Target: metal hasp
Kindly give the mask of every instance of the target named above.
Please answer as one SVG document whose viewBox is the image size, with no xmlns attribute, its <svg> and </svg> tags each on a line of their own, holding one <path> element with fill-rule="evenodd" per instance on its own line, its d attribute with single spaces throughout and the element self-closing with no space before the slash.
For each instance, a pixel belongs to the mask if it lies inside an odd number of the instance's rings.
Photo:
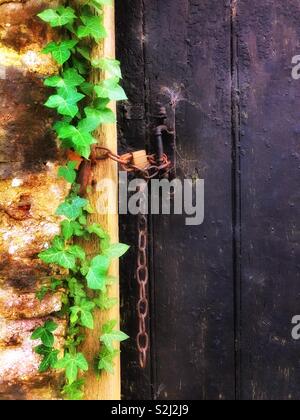
<svg viewBox="0 0 300 420">
<path fill-rule="evenodd" d="M 152 147 L 154 148 L 157 158 L 157 162 L 159 166 L 164 160 L 164 155 L 168 156 L 172 164 L 171 168 L 169 172 L 164 175 L 168 178 L 173 178 L 176 176 L 175 159 L 175 127 L 169 128 L 167 124 L 167 112 L 166 108 L 161 106 L 157 115 L 154 116 L 155 119 L 158 125 L 153 130 L 154 136 L 153 134 L 154 139 Z"/>
</svg>

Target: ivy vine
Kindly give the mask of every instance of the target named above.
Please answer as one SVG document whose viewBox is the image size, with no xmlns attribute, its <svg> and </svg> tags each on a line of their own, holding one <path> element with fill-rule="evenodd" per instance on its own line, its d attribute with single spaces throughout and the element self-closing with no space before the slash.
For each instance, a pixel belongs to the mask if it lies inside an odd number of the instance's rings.
<svg viewBox="0 0 300 420">
<path fill-rule="evenodd" d="M 62 279 L 52 279 L 49 285 L 41 287 L 37 292 L 38 299 L 43 300 L 47 294 L 63 289 L 63 306 L 59 315 L 68 320 L 68 328 L 63 356 L 55 346 L 55 332 L 59 326 L 51 319 L 32 333 L 32 340 L 40 340 L 40 344 L 35 348 L 35 352 L 41 356 L 40 372 L 45 372 L 51 369 L 64 369 L 66 380 L 61 393 L 68 399 L 83 399 L 84 373 L 89 369 L 88 362 L 79 348 L 85 338 L 84 329 L 94 329 L 94 309 L 107 310 L 116 304 L 117 300 L 108 296 L 108 287 L 117 280 L 108 275 L 111 260 L 122 256 L 129 247 L 124 244 L 111 244 L 110 237 L 99 224 L 89 224 L 88 217 L 93 211 L 88 200 L 79 195 L 80 186 L 76 184 L 78 161 L 71 161 L 58 170 L 58 176 L 63 178 L 72 185 L 70 194 L 58 208 L 56 214 L 63 217 L 60 234 L 54 238 L 50 247 L 39 254 L 39 258 L 45 263 L 61 267 L 69 274 Z M 111 5 L 111 0 L 91 0 L 82 2 L 76 9 L 69 6 L 63 6 L 45 10 L 37 16 L 52 27 L 62 29 L 63 39 L 58 42 L 51 42 L 41 51 L 46 54 L 50 54 L 60 67 L 59 74 L 47 78 L 44 83 L 47 87 L 55 88 L 56 92 L 48 98 L 44 106 L 55 109 L 61 118 L 53 127 L 64 148 L 71 149 L 82 158 L 89 159 L 93 145 L 97 143 L 93 133 L 100 125 L 115 122 L 116 118 L 113 112 L 108 106 L 110 101 L 126 100 L 126 95 L 119 83 L 122 77 L 119 62 L 111 58 L 92 59 L 92 51 L 95 45 L 106 37 L 107 33 L 103 24 L 103 5 Z M 128 338 L 126 334 L 116 329 L 117 321 L 112 319 L 103 326 L 99 339 L 99 350 L 96 371 L 114 373 L 114 359 L 118 353 L 114 345 Z M 89 240 L 92 235 L 99 238 L 99 255 L 89 260 L 82 246 L 74 244 L 74 239 L 79 238 Z M 93 68 L 110 74 L 109 78 L 96 85 L 91 82 L 89 77 Z"/>
</svg>

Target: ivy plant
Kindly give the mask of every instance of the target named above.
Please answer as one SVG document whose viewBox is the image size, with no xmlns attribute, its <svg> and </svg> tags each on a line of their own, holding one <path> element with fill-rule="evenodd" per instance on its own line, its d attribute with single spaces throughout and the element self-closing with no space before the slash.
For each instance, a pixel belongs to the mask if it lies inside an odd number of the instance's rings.
<svg viewBox="0 0 300 420">
<path fill-rule="evenodd" d="M 44 263 L 60 267 L 68 274 L 61 279 L 51 279 L 50 285 L 44 285 L 37 292 L 38 299 L 42 301 L 48 293 L 63 290 L 63 306 L 60 315 L 63 319 L 67 319 L 68 327 L 64 350 L 61 354 L 56 347 L 55 335 L 58 326 L 51 318 L 34 331 L 31 338 L 41 342 L 34 349 L 41 356 L 40 373 L 51 369 L 64 369 L 66 380 L 61 394 L 68 399 L 79 399 L 83 398 L 84 374 L 90 367 L 84 355 L 78 350 L 85 338 L 85 329 L 93 329 L 97 327 L 94 321 L 94 309 L 107 310 L 117 303 L 116 299 L 110 297 L 108 293 L 109 286 L 115 281 L 109 274 L 111 261 L 122 256 L 129 247 L 124 244 L 112 244 L 108 234 L 99 224 L 88 222 L 88 217 L 93 211 L 88 199 L 80 196 L 77 182 L 77 161 L 70 161 L 59 169 L 58 175 L 71 184 L 70 193 L 64 202 L 59 205 L 56 214 L 62 217 L 60 234 L 54 238 L 50 246 L 38 255 Z M 53 127 L 63 148 L 71 149 L 82 158 L 89 159 L 92 147 L 96 142 L 93 132 L 103 124 L 116 122 L 116 117 L 109 107 L 109 102 L 127 99 L 120 82 L 122 77 L 119 60 L 103 57 L 96 60 L 92 58 L 92 48 L 108 35 L 103 23 L 103 6 L 111 5 L 111 0 L 89 0 L 74 8 L 69 5 L 45 10 L 37 16 L 53 28 L 60 28 L 63 38 L 58 42 L 51 42 L 41 51 L 45 54 L 50 54 L 60 67 L 59 74 L 47 78 L 44 82 L 45 86 L 55 90 L 45 103 L 46 107 L 56 110 L 59 118 Z M 116 329 L 117 321 L 111 320 L 105 324 L 99 334 L 99 353 L 95 356 L 98 373 L 104 371 L 112 373 L 114 369 L 114 359 L 118 354 L 114 344 L 129 338 L 126 334 Z M 93 236 L 99 240 L 99 254 L 92 258 L 87 256 L 82 246 L 75 244 L 73 240 L 79 237 L 87 241 Z M 97 69 L 110 76 L 97 84 L 93 84 L 89 77 L 93 69 Z"/>
</svg>

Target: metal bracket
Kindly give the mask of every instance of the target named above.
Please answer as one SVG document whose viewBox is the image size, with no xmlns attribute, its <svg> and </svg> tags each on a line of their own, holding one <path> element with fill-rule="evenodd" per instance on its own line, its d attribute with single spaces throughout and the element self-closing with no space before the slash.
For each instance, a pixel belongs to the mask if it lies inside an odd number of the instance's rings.
<svg viewBox="0 0 300 420">
<path fill-rule="evenodd" d="M 175 127 L 170 127 L 168 124 L 168 117 L 166 108 L 160 105 L 158 114 L 153 116 L 156 122 L 156 126 L 153 130 L 152 141 L 152 146 L 157 156 L 158 162 L 156 163 L 160 164 L 163 158 L 163 155 L 166 154 L 169 158 L 172 164 L 172 168 L 170 172 L 166 176 L 171 179 L 175 178 L 176 174 L 175 161 L 176 163 L 175 155 L 175 151 L 176 147 L 175 143 L 176 139 L 175 132 Z"/>
</svg>

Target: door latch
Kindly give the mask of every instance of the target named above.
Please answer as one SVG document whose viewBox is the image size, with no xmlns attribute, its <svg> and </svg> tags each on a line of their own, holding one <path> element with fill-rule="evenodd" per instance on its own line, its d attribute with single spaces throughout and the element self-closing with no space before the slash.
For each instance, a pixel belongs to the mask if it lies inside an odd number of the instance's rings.
<svg viewBox="0 0 300 420">
<path fill-rule="evenodd" d="M 157 159 L 157 164 L 160 165 L 163 161 L 165 156 L 168 156 L 168 158 L 171 163 L 169 171 L 165 173 L 164 177 L 173 179 L 176 175 L 175 160 L 175 127 L 170 128 L 167 123 L 168 116 L 167 111 L 165 107 L 160 107 L 158 114 L 154 117 L 156 121 L 156 125 L 153 131 L 153 135 L 152 146 L 155 152 Z"/>
</svg>

